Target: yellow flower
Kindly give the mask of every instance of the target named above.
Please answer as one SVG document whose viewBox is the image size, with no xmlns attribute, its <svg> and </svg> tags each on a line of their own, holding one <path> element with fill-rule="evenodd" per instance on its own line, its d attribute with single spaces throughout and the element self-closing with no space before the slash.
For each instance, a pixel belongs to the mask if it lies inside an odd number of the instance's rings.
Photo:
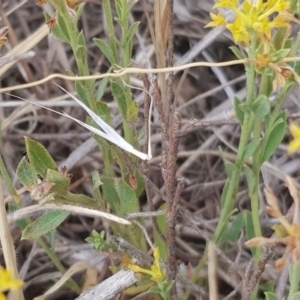
<svg viewBox="0 0 300 300">
<path fill-rule="evenodd" d="M 226 21 L 224 17 L 219 13 L 216 15 L 212 13 L 210 13 L 210 16 L 213 21 L 209 22 L 205 27 L 205 28 L 209 27 L 213 27 L 224 26 L 226 25 Z"/>
<path fill-rule="evenodd" d="M 299 193 L 294 184 L 291 178 L 287 178 L 287 186 L 292 197 L 295 203 L 294 215 L 291 223 L 283 216 L 278 206 L 276 198 L 270 189 L 265 189 L 265 194 L 267 201 L 268 205 L 267 210 L 268 214 L 277 219 L 280 224 L 273 227 L 275 231 L 275 236 L 270 238 L 258 237 L 252 239 L 246 242 L 245 245 L 250 248 L 265 245 L 274 245 L 280 243 L 286 245 L 286 249 L 282 257 L 276 261 L 276 266 L 278 270 L 282 270 L 286 266 L 289 256 L 292 255 L 293 264 L 294 263 L 300 264 L 300 225 L 298 220 L 299 200 Z"/>
<path fill-rule="evenodd" d="M 150 275 L 152 280 L 158 283 L 163 282 L 166 278 L 166 270 L 165 270 L 161 268 L 160 259 L 160 255 L 159 248 L 155 248 L 154 251 L 154 263 L 151 267 L 151 270 L 145 269 L 140 267 L 136 265 L 130 265 L 132 264 L 127 265 L 128 269 L 132 270 L 137 273 L 142 273 Z"/>
<path fill-rule="evenodd" d="M 259 39 L 266 35 L 270 40 L 271 38 L 272 29 L 290 26 L 288 21 L 292 19 L 287 17 L 290 5 L 290 1 L 286 0 L 270 0 L 266 1 L 258 0 L 245 0 L 240 7 L 238 0 L 219 0 L 214 6 L 214 8 L 225 8 L 230 9 L 234 13 L 236 17 L 233 23 L 229 23 L 220 15 L 211 14 L 212 21 L 205 27 L 213 27 L 224 26 L 231 31 L 235 42 L 246 46 L 249 45 L 251 35 L 256 34 Z M 274 13 L 277 14 L 274 21 Z"/>
<path fill-rule="evenodd" d="M 291 133 L 293 137 L 293 140 L 289 143 L 288 148 L 288 153 L 291 154 L 296 152 L 300 150 L 300 128 L 297 124 L 293 123 L 291 123 L 289 128 Z"/>
<path fill-rule="evenodd" d="M 12 272 L 8 270 L 5 270 L 1 265 L 0 267 L 0 300 L 5 300 L 6 298 L 4 294 L 2 293 L 6 292 L 11 289 L 16 289 L 20 287 L 24 284 L 21 280 L 15 279 L 12 278 Z"/>
</svg>

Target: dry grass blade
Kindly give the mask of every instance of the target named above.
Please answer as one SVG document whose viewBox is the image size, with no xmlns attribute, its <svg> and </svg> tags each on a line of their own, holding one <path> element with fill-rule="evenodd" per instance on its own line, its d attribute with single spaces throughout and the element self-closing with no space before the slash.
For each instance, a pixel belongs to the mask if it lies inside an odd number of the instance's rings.
<svg viewBox="0 0 300 300">
<path fill-rule="evenodd" d="M 61 279 L 54 284 L 47 292 L 42 295 L 38 297 L 35 297 L 34 300 L 42 300 L 46 299 L 46 297 L 52 294 L 65 284 L 71 276 L 72 277 L 75 274 L 83 271 L 90 267 L 91 266 L 87 263 L 78 261 L 80 262 L 75 263 L 72 267 L 71 266 L 68 270 L 61 278 Z"/>
<path fill-rule="evenodd" d="M 12 56 L 17 55 L 23 54 L 29 51 L 33 48 L 44 38 L 48 35 L 49 31 L 47 25 L 42 25 L 39 29 L 29 36 L 17 46 L 6 54 L 3 58 L 4 59 Z M 6 64 L 0 68 L 0 78 L 17 62 L 15 61 Z"/>
<path fill-rule="evenodd" d="M 14 63 L 20 60 L 25 59 L 31 58 L 34 57 L 35 53 L 34 51 L 29 51 L 29 52 L 17 55 L 7 56 L 3 58 L 0 58 L 0 67 L 1 67 L 9 63 Z"/>
</svg>

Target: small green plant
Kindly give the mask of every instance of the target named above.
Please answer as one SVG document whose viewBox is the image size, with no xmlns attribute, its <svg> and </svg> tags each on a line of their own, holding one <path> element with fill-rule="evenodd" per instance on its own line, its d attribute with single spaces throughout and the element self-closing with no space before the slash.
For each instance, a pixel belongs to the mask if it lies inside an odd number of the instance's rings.
<svg viewBox="0 0 300 300">
<path fill-rule="evenodd" d="M 99 234 L 97 231 L 93 230 L 91 236 L 85 239 L 85 241 L 91 244 L 93 244 L 94 249 L 98 251 L 101 251 L 105 249 L 106 248 L 105 241 L 104 236 L 105 238 L 105 232 L 103 231 L 102 230 Z"/>
</svg>

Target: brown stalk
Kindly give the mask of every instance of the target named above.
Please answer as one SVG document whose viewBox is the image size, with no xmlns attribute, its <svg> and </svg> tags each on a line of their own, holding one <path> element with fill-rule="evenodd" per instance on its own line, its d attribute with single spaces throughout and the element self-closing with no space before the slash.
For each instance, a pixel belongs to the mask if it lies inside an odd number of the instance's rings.
<svg viewBox="0 0 300 300">
<path fill-rule="evenodd" d="M 252 274 L 250 278 L 251 279 L 248 279 L 248 275 L 244 276 L 243 282 L 242 293 L 242 300 L 246 300 L 250 299 L 251 295 L 251 294 L 254 290 L 258 282 L 260 277 L 264 271 L 267 263 L 272 256 L 274 252 L 269 248 L 271 247 L 263 246 L 262 249 L 263 249 L 263 253 L 258 263 L 258 267 L 257 268 Z"/>
<path fill-rule="evenodd" d="M 150 110 L 151 98 L 149 93 L 150 89 L 150 85 L 151 85 L 149 80 L 147 74 L 141 74 L 140 76 L 143 82 L 145 90 L 144 95 L 144 122 L 146 130 L 145 137 L 145 142 L 143 148 L 144 153 L 148 153 L 148 142 L 150 134 L 149 129 L 147 125 L 149 122 L 150 114 Z M 149 180 L 149 169 L 147 161 L 143 161 L 142 165 L 143 173 L 147 176 L 147 180 L 145 181 L 145 185 L 146 193 L 150 208 L 151 212 L 155 210 L 153 201 L 153 197 L 152 188 L 151 188 L 154 184 L 150 184 L 151 180 Z M 156 217 L 151 217 L 154 230 L 158 233 L 162 240 L 166 240 L 166 238 L 161 231 L 157 223 Z"/>
</svg>

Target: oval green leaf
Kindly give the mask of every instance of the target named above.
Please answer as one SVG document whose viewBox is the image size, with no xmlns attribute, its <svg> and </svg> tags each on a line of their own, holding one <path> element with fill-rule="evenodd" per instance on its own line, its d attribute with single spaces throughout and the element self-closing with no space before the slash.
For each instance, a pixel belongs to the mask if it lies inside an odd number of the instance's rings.
<svg viewBox="0 0 300 300">
<path fill-rule="evenodd" d="M 29 186 L 37 184 L 37 175 L 34 169 L 27 160 L 25 156 L 20 162 L 18 166 L 16 171 L 18 179 L 25 187 L 29 187 Z"/>
<path fill-rule="evenodd" d="M 25 141 L 27 154 L 31 165 L 37 174 L 38 174 L 44 178 L 45 178 L 48 169 L 57 170 L 57 167 L 55 162 L 44 146 L 38 142 L 35 141 L 27 137 L 25 137 Z"/>
<path fill-rule="evenodd" d="M 266 138 L 266 142 L 263 153 L 262 153 L 260 161 L 262 163 L 266 161 L 272 156 L 282 140 L 284 136 L 286 130 L 287 120 L 287 116 L 286 112 L 282 112 L 278 117 L 274 123 L 276 124 L 269 134 Z"/>
<path fill-rule="evenodd" d="M 28 225 L 23 231 L 22 234 L 22 239 L 36 239 L 41 237 L 56 229 L 69 215 L 70 213 L 67 211 L 54 211 L 47 213 Z"/>
</svg>

